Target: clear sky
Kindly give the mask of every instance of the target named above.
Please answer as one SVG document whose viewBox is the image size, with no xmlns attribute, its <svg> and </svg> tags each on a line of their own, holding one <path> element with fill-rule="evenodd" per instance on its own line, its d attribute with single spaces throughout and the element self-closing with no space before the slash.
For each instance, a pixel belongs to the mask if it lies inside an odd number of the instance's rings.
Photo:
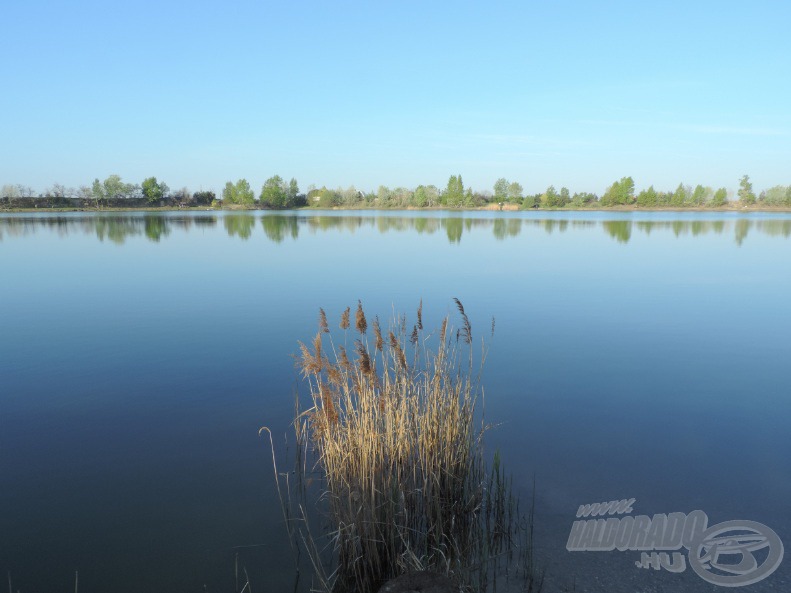
<svg viewBox="0 0 791 593">
<path fill-rule="evenodd" d="M 791 182 L 791 3 L 787 0 L 721 0 L 497 2 L 267 2 L 27 0 L 3 3 L 0 59 L 0 183 L 21 183 L 42 191 L 54 182 L 76 187 L 117 172 L 128 183 L 153 175 L 173 187 L 220 190 L 226 181 L 246 177 L 257 191 L 268 176 L 296 177 L 303 191 L 310 184 L 375 189 L 379 186 L 445 185 L 450 174 L 461 173 L 466 186 L 489 191 L 498 176 L 519 182 L 532 194 L 552 184 L 601 194 L 614 179 L 632 175 L 638 188 L 674 189 L 679 182 L 736 188 L 741 174 L 750 174 L 756 190 Z"/>
</svg>

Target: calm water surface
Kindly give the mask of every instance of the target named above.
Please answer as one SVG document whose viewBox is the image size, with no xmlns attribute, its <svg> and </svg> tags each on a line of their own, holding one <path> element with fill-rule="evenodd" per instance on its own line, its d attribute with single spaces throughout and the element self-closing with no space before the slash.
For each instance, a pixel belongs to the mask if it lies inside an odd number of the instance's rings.
<svg viewBox="0 0 791 593">
<path fill-rule="evenodd" d="M 791 407 L 789 368 L 791 361 L 791 214 L 613 213 L 315 213 L 207 213 L 14 215 L 0 216 L 0 568 L 22 592 L 73 590 L 74 571 L 79 569 L 80 591 L 234 591 L 234 557 L 248 568 L 255 591 L 281 591 L 293 585 L 293 572 L 273 484 L 270 451 L 256 431 L 265 424 L 277 435 L 283 459 L 297 379 L 290 354 L 315 331 L 318 308 L 323 306 L 336 324 L 341 311 L 361 299 L 369 315 L 413 314 L 421 298 L 429 328 L 448 315 L 457 323 L 452 297 L 461 298 L 479 335 L 486 333 L 494 315 L 497 327 L 484 374 L 487 420 L 499 425 L 488 434 L 487 449 L 499 448 L 523 495 L 536 480 L 538 544 L 552 591 L 719 591 L 689 570 L 681 574 L 635 568 L 639 552 L 567 552 L 566 541 L 579 504 L 635 497 L 635 515 L 706 510 L 712 523 L 744 518 L 767 524 L 791 547 Z M 791 591 L 791 559 L 786 559 L 774 574 L 744 591 Z"/>
</svg>

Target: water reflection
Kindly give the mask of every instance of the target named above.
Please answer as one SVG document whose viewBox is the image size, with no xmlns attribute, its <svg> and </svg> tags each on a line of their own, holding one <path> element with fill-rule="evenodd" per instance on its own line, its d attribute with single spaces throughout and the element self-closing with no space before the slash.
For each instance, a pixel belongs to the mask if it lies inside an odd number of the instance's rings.
<svg viewBox="0 0 791 593">
<path fill-rule="evenodd" d="M 294 239 L 298 238 L 299 230 L 297 222 L 297 218 L 293 216 L 265 216 L 261 219 L 263 231 L 268 239 L 276 243 L 281 243 L 285 239 L 287 235 Z"/>
<path fill-rule="evenodd" d="M 237 236 L 243 240 L 249 239 L 252 234 L 253 228 L 255 224 L 255 216 L 248 214 L 229 214 L 223 217 L 224 225 L 227 233 L 229 237 Z"/>
<path fill-rule="evenodd" d="M 509 237 L 516 237 L 521 231 L 522 223 L 522 219 L 512 219 L 498 218 L 493 221 L 493 231 L 494 237 L 498 240 L 503 240 Z"/>
<path fill-rule="evenodd" d="M 440 225 L 440 219 L 434 218 L 418 218 L 414 220 L 414 227 L 416 231 L 420 234 L 432 234 L 437 231 Z"/>
<path fill-rule="evenodd" d="M 136 220 L 121 218 L 105 218 L 103 217 L 95 221 L 95 232 L 100 241 L 107 239 L 117 244 L 123 244 L 127 236 L 140 234 L 144 229 L 145 219 Z M 84 224 L 83 228 L 90 225 Z"/>
<path fill-rule="evenodd" d="M 464 226 L 462 218 L 450 218 L 446 219 L 443 219 L 443 226 L 445 227 L 448 239 L 450 243 L 459 243 L 463 234 Z"/>
<path fill-rule="evenodd" d="M 195 215 L 181 216 L 147 215 L 142 216 L 118 215 L 103 215 L 27 217 L 23 216 L 0 217 L 0 241 L 7 237 L 19 237 L 32 234 L 42 229 L 52 230 L 63 237 L 73 234 L 94 235 L 102 242 L 107 240 L 117 244 L 122 244 L 130 237 L 144 236 L 155 243 L 175 230 L 188 231 L 193 225 L 216 226 L 218 220 L 217 216 Z"/>
<path fill-rule="evenodd" d="M 94 234 L 99 240 L 122 244 L 130 237 L 143 236 L 154 242 L 159 242 L 174 230 L 187 231 L 193 226 L 216 227 L 221 219 L 227 235 L 247 241 L 255 232 L 256 219 L 260 218 L 262 231 L 269 241 L 280 243 L 288 238 L 295 240 L 304 229 L 312 233 L 335 231 L 353 233 L 362 228 L 374 228 L 380 233 L 394 232 L 398 233 L 415 232 L 429 235 L 444 231 L 450 244 L 459 244 L 466 232 L 490 232 L 497 241 L 504 241 L 526 232 L 564 233 L 567 229 L 601 229 L 618 243 L 627 244 L 637 232 L 649 237 L 654 231 L 670 232 L 676 237 L 731 233 L 737 246 L 741 246 L 753 231 L 771 237 L 788 238 L 791 234 L 791 218 L 708 220 L 691 219 L 651 221 L 568 219 L 542 219 L 511 217 L 477 218 L 460 216 L 439 216 L 427 217 L 367 215 L 331 216 L 296 213 L 256 215 L 245 213 L 226 213 L 219 215 L 178 215 L 149 214 L 143 215 L 26 216 L 0 217 L 0 242 L 6 237 L 19 237 L 44 229 L 53 230 L 63 237 L 71 233 Z"/>
<path fill-rule="evenodd" d="M 750 225 L 745 223 L 749 221 L 741 220 L 737 220 L 735 227 L 735 240 L 737 245 L 741 246 L 749 231 Z"/>
<path fill-rule="evenodd" d="M 159 242 L 161 237 L 170 234 L 170 229 L 166 223 L 166 218 L 159 216 L 145 216 L 144 220 L 145 222 L 145 234 L 147 238 L 155 242 Z"/>
<path fill-rule="evenodd" d="M 608 234 L 619 242 L 624 243 L 628 243 L 631 237 L 632 227 L 632 223 L 629 221 L 603 221 L 602 224 L 605 230 Z"/>
</svg>

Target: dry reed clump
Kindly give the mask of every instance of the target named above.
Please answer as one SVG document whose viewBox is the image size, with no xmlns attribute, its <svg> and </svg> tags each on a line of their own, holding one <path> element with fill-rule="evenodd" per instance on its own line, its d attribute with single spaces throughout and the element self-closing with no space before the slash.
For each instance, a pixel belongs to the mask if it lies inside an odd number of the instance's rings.
<svg viewBox="0 0 791 593">
<path fill-rule="evenodd" d="M 342 314 L 343 343 L 354 342 L 349 348 L 333 343 L 325 312 L 320 308 L 319 329 L 310 347 L 301 343 L 297 365 L 310 387 L 310 406 L 296 418 L 300 473 L 309 471 L 304 461 L 312 453 L 322 490 L 321 501 L 330 523 L 332 549 L 329 559 L 309 529 L 304 505 L 299 513 L 287 512 L 287 519 L 299 518 L 301 540 L 305 544 L 321 587 L 328 591 L 375 592 L 384 581 L 409 571 L 430 570 L 448 574 L 467 590 L 485 591 L 497 574 L 499 561 L 511 558 L 518 520 L 515 502 L 496 455 L 492 471 L 486 470 L 482 452 L 483 420 L 475 417 L 478 384 L 472 358 L 472 327 L 459 300 L 455 301 L 463 323 L 457 333 L 449 330 L 446 316 L 437 335 L 424 334 L 422 300 L 415 325 L 408 331 L 405 317 L 396 318 L 384 337 L 378 318 L 374 318 L 372 345 L 368 341 L 366 316 L 359 301 L 352 327 L 349 307 Z M 334 571 L 326 568 L 328 562 L 336 564 Z"/>
</svg>

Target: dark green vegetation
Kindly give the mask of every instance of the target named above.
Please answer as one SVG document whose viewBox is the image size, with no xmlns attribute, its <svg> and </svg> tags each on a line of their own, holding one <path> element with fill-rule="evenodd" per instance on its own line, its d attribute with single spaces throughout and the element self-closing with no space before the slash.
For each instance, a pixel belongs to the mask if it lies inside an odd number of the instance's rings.
<svg viewBox="0 0 791 593">
<path fill-rule="evenodd" d="M 374 192 L 364 192 L 354 187 L 333 189 L 311 187 L 302 195 L 295 178 L 287 182 L 277 174 L 267 179 L 257 196 L 246 179 L 227 182 L 219 198 L 211 191 L 190 192 L 188 188 L 172 191 L 155 177 L 146 178 L 140 185 L 124 183 L 119 175 L 111 175 L 103 181 L 96 179 L 90 187 L 69 188 L 56 184 L 39 194 L 29 187 L 22 185 L 4 185 L 0 191 L 0 208 L 9 209 L 42 208 L 177 208 L 210 206 L 215 207 L 286 209 L 306 207 L 331 208 L 435 208 L 458 209 L 486 208 L 503 209 L 565 209 L 629 208 L 664 209 L 745 207 L 756 208 L 791 208 L 791 185 L 779 185 L 763 190 L 757 197 L 747 174 L 740 179 L 738 191 L 734 193 L 725 188 L 716 189 L 701 185 L 692 186 L 680 183 L 675 189 L 664 191 L 649 187 L 637 192 L 633 178 L 625 177 L 611 184 L 601 197 L 589 192 L 571 193 L 568 188 L 551 186 L 541 193 L 525 195 L 521 184 L 501 178 L 494 183 L 493 191 L 476 191 L 464 185 L 461 175 L 452 175 L 443 189 L 430 185 L 420 185 L 414 189 L 380 187 Z"/>
<path fill-rule="evenodd" d="M 483 458 L 483 438 L 486 426 L 476 408 L 479 403 L 479 368 L 473 364 L 473 329 L 459 300 L 455 301 L 463 323 L 455 332 L 444 318 L 437 332 L 424 331 L 421 302 L 410 330 L 405 317 L 394 318 L 389 328 L 381 328 L 378 316 L 369 323 L 359 302 L 354 317 L 348 307 L 340 317 L 341 338 L 333 339 L 325 312 L 320 309 L 319 330 L 309 346 L 301 343 L 298 367 L 309 386 L 308 409 L 296 411 L 295 425 L 298 455 L 296 483 L 283 483 L 275 472 L 293 547 L 304 545 L 321 591 L 375 593 L 384 582 L 409 572 L 426 571 L 445 574 L 466 591 L 487 591 L 507 565 L 509 577 L 522 579 L 526 590 L 540 590 L 542 577 L 533 564 L 531 543 L 519 514 L 519 508 L 496 453 L 490 467 Z M 311 519 L 304 510 L 318 504 L 321 516 Z M 327 522 L 329 534 L 312 526 Z"/>
</svg>

